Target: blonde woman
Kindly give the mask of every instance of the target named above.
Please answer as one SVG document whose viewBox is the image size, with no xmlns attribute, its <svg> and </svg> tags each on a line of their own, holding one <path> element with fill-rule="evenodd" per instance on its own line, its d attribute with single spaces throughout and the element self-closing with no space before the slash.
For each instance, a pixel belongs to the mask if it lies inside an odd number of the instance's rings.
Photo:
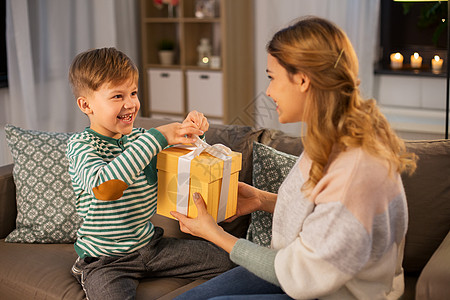
<svg viewBox="0 0 450 300">
<path fill-rule="evenodd" d="M 358 86 L 358 61 L 353 48 L 346 34 L 334 24 L 321 18 L 307 17 L 276 33 L 268 45 L 267 72 L 270 82 L 266 92 L 276 104 L 280 123 L 303 121 L 307 125 L 304 134 L 304 151 L 276 194 L 261 191 L 243 183 L 239 185 L 238 216 L 257 210 L 273 212 L 272 247 L 268 249 L 230 235 L 222 230 L 207 213 L 201 195 L 194 194 L 200 214 L 196 219 L 190 219 L 176 212 L 172 214 L 179 219 L 181 230 L 211 241 L 230 253 L 230 258 L 240 266 L 184 294 L 180 298 L 208 299 L 217 296 L 226 295 L 226 299 L 252 298 L 265 299 L 385 299 L 398 298 L 403 292 L 402 251 L 408 221 L 407 204 L 400 173 L 415 171 L 417 157 L 405 151 L 404 143 L 394 133 L 373 100 L 362 100 Z"/>
</svg>

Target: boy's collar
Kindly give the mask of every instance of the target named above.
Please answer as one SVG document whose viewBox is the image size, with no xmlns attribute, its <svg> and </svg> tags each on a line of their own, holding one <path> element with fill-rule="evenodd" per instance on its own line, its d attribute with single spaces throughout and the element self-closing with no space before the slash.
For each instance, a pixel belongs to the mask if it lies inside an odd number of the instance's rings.
<svg viewBox="0 0 450 300">
<path fill-rule="evenodd" d="M 115 144 L 122 140 L 122 141 L 126 141 L 126 135 L 122 135 L 122 137 L 118 139 L 106 136 L 99 133 L 87 126 L 85 130 L 102 139 L 103 140 L 114 143 Z"/>
</svg>

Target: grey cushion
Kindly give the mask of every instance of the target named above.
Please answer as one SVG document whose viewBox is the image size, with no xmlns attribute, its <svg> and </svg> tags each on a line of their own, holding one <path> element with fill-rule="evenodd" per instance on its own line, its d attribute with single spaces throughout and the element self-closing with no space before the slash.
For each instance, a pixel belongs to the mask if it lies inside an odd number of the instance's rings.
<svg viewBox="0 0 450 300">
<path fill-rule="evenodd" d="M 76 214 L 75 203 L 75 198 L 68 170 L 68 163 L 65 154 L 70 133 L 53 133 L 22 129 L 8 124 L 5 128 L 7 141 L 14 160 L 13 176 L 16 187 L 17 212 L 16 227 L 6 238 L 6 242 L 41 243 L 68 243 L 75 241 L 76 233 L 82 219 Z"/>
<path fill-rule="evenodd" d="M 254 142 L 253 147 L 253 186 L 259 189 L 270 192 L 277 193 L 281 184 L 289 173 L 298 158 L 297 156 L 287 154 L 260 143 Z M 264 246 L 269 247 L 271 243 L 272 233 L 272 214 L 264 211 L 256 211 L 251 214 L 251 220 L 247 234 L 247 239 L 257 244 Z"/>
</svg>

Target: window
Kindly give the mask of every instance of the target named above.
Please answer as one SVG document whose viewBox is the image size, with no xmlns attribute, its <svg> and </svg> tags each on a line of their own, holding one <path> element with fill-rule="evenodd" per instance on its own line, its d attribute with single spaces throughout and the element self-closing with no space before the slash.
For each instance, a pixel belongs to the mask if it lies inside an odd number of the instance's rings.
<svg viewBox="0 0 450 300">
<path fill-rule="evenodd" d="M 436 54 L 445 59 L 442 70 L 446 71 L 447 43 L 447 2 L 418 2 L 414 3 L 400 2 L 395 2 L 391 0 L 381 0 L 380 29 L 380 50 L 381 58 L 377 71 L 386 70 L 390 70 L 390 54 L 399 52 L 404 56 L 403 67 L 401 72 L 406 73 L 425 75 L 431 75 L 431 60 Z M 417 52 L 423 58 L 422 67 L 419 69 L 413 70 L 410 65 L 410 56 Z M 446 76 L 445 72 L 442 73 L 434 76 Z"/>
</svg>

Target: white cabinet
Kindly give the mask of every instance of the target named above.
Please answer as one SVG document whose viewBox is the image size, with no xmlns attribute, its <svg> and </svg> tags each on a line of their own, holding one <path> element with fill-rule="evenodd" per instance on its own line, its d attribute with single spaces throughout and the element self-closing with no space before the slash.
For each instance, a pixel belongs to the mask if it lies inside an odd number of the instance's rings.
<svg viewBox="0 0 450 300">
<path fill-rule="evenodd" d="M 183 75 L 181 70 L 157 69 L 148 69 L 149 90 L 151 99 L 155 99 L 151 103 L 151 110 L 158 113 L 184 113 L 183 92 Z"/>
<path fill-rule="evenodd" d="M 187 87 L 188 111 L 196 110 L 204 113 L 209 118 L 213 117 L 220 118 L 223 114 L 222 72 L 218 71 L 208 71 L 192 70 L 187 72 Z"/>
</svg>

